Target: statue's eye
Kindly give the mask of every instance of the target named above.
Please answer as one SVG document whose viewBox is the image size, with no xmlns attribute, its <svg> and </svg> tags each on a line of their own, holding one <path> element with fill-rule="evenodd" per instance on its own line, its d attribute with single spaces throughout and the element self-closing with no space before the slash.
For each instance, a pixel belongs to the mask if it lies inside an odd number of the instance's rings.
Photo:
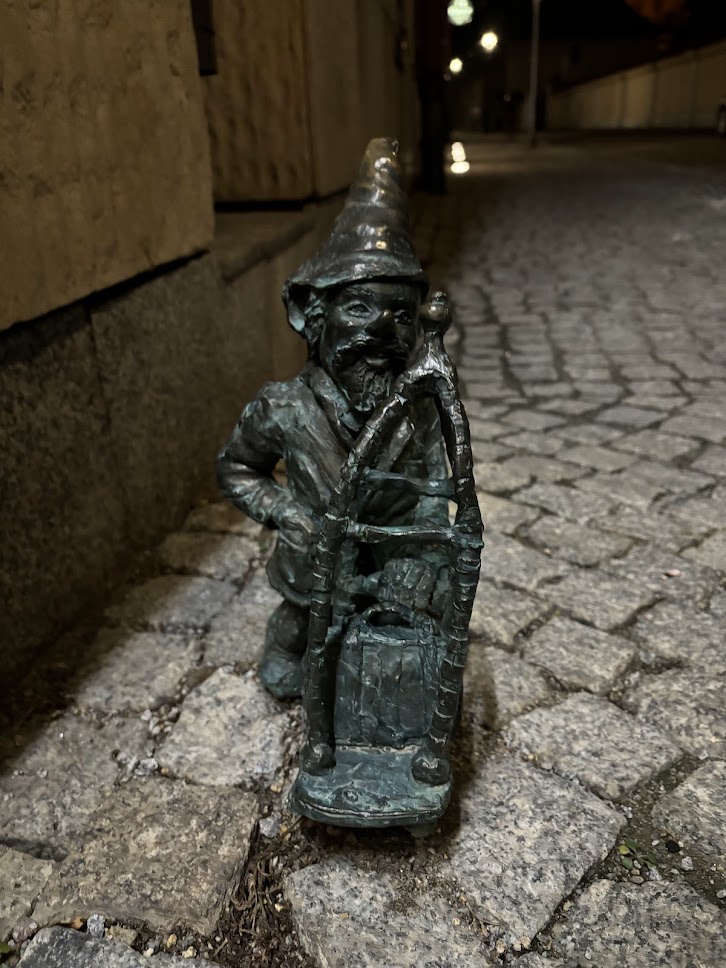
<svg viewBox="0 0 726 968">
<path fill-rule="evenodd" d="M 357 316 L 365 316 L 369 314 L 369 309 L 367 305 L 362 303 L 353 303 L 347 306 L 347 311 L 351 314 Z"/>
<path fill-rule="evenodd" d="M 411 313 L 407 310 L 400 310 L 395 313 L 395 318 L 397 323 L 401 325 L 410 325 L 412 321 L 412 317 Z"/>
</svg>

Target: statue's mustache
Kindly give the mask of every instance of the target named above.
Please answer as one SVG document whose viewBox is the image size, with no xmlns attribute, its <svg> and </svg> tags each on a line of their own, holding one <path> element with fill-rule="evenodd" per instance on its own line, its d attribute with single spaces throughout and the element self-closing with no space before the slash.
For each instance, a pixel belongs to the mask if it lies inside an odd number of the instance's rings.
<svg viewBox="0 0 726 968">
<path fill-rule="evenodd" d="M 410 346 L 396 339 L 379 340 L 374 337 L 360 335 L 352 337 L 336 349 L 332 360 L 333 366 L 343 368 L 351 365 L 366 356 L 371 357 L 379 356 L 391 359 L 394 364 L 405 364 L 410 356 Z"/>
</svg>

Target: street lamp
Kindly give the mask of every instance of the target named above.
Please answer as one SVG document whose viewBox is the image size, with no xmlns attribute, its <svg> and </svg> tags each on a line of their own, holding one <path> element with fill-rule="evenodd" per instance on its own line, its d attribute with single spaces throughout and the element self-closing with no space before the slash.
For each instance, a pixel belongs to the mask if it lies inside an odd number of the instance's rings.
<svg viewBox="0 0 726 968">
<path fill-rule="evenodd" d="M 480 40 L 480 44 L 487 53 L 493 52 L 498 45 L 499 39 L 497 35 L 494 31 L 488 30 L 482 36 Z"/>
<path fill-rule="evenodd" d="M 447 16 L 450 23 L 454 26 L 462 26 L 470 23 L 473 17 L 474 10 L 471 0 L 451 0 L 447 8 Z"/>
<path fill-rule="evenodd" d="M 463 67 L 463 62 L 460 58 L 456 57 L 451 60 L 449 65 L 449 69 L 452 74 L 458 74 L 462 71 Z"/>
</svg>

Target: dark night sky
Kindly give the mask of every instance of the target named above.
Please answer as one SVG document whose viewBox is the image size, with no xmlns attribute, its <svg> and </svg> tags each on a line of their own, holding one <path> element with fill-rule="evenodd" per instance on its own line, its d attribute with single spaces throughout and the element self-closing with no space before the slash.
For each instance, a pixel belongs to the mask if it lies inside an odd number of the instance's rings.
<svg viewBox="0 0 726 968">
<path fill-rule="evenodd" d="M 605 37 L 622 36 L 655 36 L 661 31 L 633 11 L 624 0 L 541 0 L 541 33 L 543 38 L 569 38 L 593 36 Z M 492 28 L 508 39 L 523 39 L 530 36 L 532 0 L 474 0 L 475 15 L 471 25 L 452 29 L 452 46 L 454 54 L 463 54 L 472 49 L 483 31 Z M 707 43 L 726 34 L 726 0 L 689 0 L 690 20 L 673 36 L 674 47 L 680 49 L 691 44 Z"/>
</svg>

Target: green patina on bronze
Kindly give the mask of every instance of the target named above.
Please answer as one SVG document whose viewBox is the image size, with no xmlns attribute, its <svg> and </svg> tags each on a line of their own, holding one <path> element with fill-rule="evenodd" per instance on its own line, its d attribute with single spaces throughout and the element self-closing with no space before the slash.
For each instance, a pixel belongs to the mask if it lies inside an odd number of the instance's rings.
<svg viewBox="0 0 726 968">
<path fill-rule="evenodd" d="M 475 493 L 469 432 L 455 371 L 442 342 L 452 317 L 444 293 L 436 293 L 422 306 L 428 286 L 409 237 L 408 210 L 393 140 L 379 138 L 369 144 L 359 176 L 326 243 L 287 283 L 283 292 L 291 325 L 308 340 L 309 362 L 294 380 L 266 385 L 242 413 L 238 426 L 218 459 L 218 477 L 224 493 L 242 511 L 280 532 L 267 574 L 285 599 L 270 619 L 260 674 L 267 688 L 280 699 L 302 694 L 308 732 L 290 802 L 297 811 L 314 819 L 347 826 L 417 826 L 432 823 L 445 811 L 452 791 L 448 752 L 458 719 L 470 618 L 478 580 L 482 542 L 482 524 Z M 281 458 L 286 462 L 286 487 L 272 473 Z M 450 521 L 449 501 L 457 507 Z"/>
</svg>

